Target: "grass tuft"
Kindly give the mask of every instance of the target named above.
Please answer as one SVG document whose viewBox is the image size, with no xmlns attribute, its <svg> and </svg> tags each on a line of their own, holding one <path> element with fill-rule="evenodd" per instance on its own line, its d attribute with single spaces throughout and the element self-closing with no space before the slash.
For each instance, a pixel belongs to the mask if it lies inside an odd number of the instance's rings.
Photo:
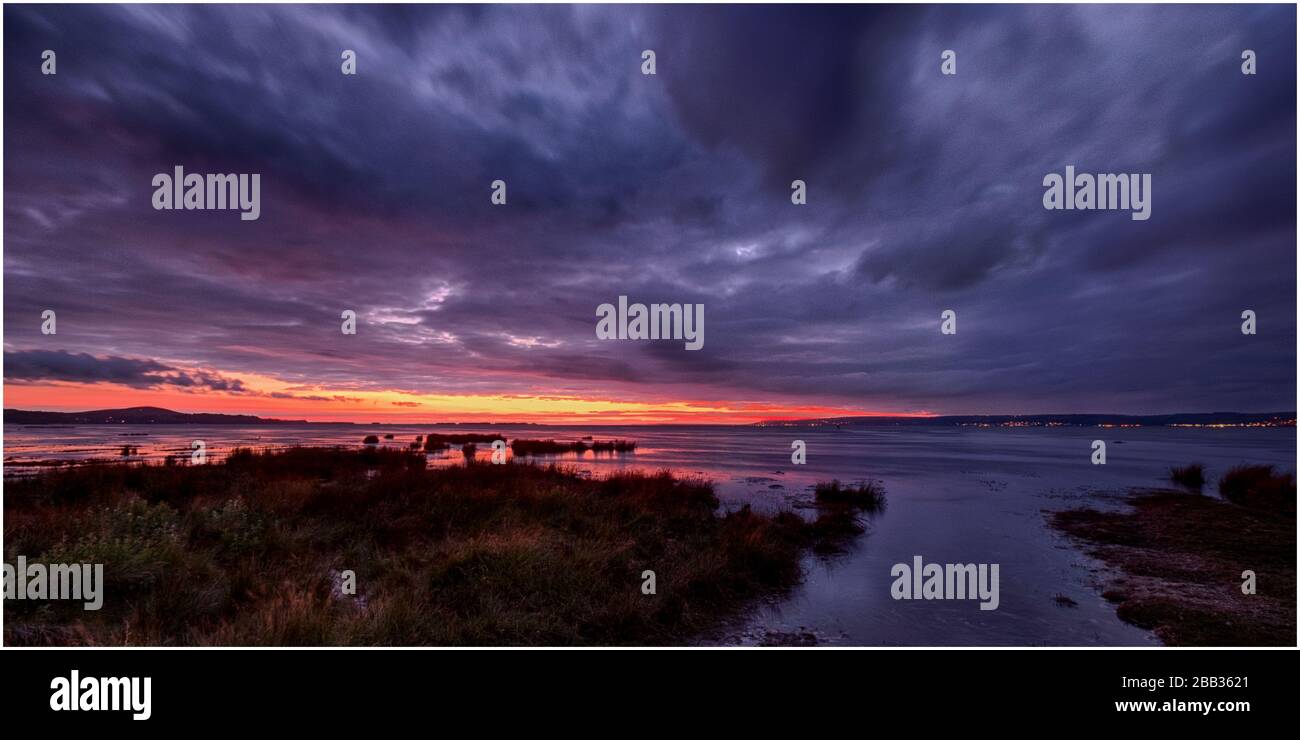
<svg viewBox="0 0 1300 740">
<path fill-rule="evenodd" d="M 1180 467 L 1170 468 L 1169 479 L 1173 482 L 1189 490 L 1200 492 L 1205 484 L 1204 467 L 1200 464 L 1191 464 Z"/>
<path fill-rule="evenodd" d="M 1293 475 L 1275 472 L 1273 465 L 1243 465 L 1231 469 L 1220 479 L 1219 492 L 1226 500 L 1248 507 L 1293 514 L 1296 512 L 1296 485 Z"/>
<path fill-rule="evenodd" d="M 843 485 L 838 479 L 827 482 L 820 482 L 815 485 L 814 491 L 817 503 L 830 505 L 839 504 L 855 506 L 865 511 L 879 511 L 885 507 L 886 500 L 883 488 L 877 481 L 860 481 L 855 484 Z"/>
</svg>

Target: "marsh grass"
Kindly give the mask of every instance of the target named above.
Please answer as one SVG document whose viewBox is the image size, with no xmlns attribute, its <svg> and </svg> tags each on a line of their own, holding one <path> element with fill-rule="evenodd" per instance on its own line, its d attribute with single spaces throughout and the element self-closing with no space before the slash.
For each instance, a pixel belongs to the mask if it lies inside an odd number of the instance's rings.
<svg viewBox="0 0 1300 740">
<path fill-rule="evenodd" d="M 1219 481 L 1219 492 L 1227 500 L 1247 507 L 1292 514 L 1296 513 L 1296 484 L 1292 475 L 1276 472 L 1272 465 L 1244 465 L 1232 468 Z"/>
<path fill-rule="evenodd" d="M 1191 464 L 1181 467 L 1174 467 L 1170 469 L 1169 480 L 1189 490 L 1200 492 L 1203 488 L 1205 483 L 1204 468 L 1202 464 Z"/>
<path fill-rule="evenodd" d="M 1150 630 L 1171 646 L 1234 646 L 1295 645 L 1296 626 L 1296 527 L 1293 486 L 1290 491 L 1291 508 L 1259 505 L 1268 500 L 1249 491 L 1285 489 L 1290 476 L 1279 476 L 1265 465 L 1225 475 L 1225 500 L 1164 490 L 1143 492 L 1131 499 L 1132 511 L 1081 509 L 1050 513 L 1051 525 L 1086 544 L 1088 551 L 1112 568 L 1104 578 L 1103 597 L 1117 604 L 1117 615 L 1125 621 Z M 1245 594 L 1242 590 L 1244 570 L 1261 573 L 1257 593 Z M 1245 506 L 1232 502 L 1244 496 Z"/>
<path fill-rule="evenodd" d="M 293 448 L 277 451 L 236 450 L 220 463 L 205 465 L 100 465 L 61 470 L 5 484 L 5 559 L 26 555 L 30 561 L 100 562 L 105 565 L 104 609 L 85 613 L 78 602 L 7 602 L 4 638 L 8 644 L 167 645 L 519 645 L 682 644 L 761 597 L 799 582 L 801 556 L 827 536 L 851 536 L 853 526 L 827 519 L 813 524 L 790 512 L 764 516 L 746 508 L 723 515 L 709 482 L 657 474 L 621 473 L 589 481 L 561 467 L 514 464 L 427 468 L 421 452 L 371 447 L 360 449 Z M 340 595 L 335 578 L 343 569 L 356 572 L 358 594 Z M 641 593 L 644 570 L 655 570 L 657 594 Z"/>
<path fill-rule="evenodd" d="M 620 440 L 563 442 L 552 440 L 515 439 L 510 442 L 513 453 L 519 456 L 546 455 L 556 455 L 572 452 L 581 454 L 587 451 L 592 451 L 597 453 L 630 452 L 635 451 L 637 445 L 636 441 Z"/>
<path fill-rule="evenodd" d="M 498 440 L 505 441 L 505 436 L 498 434 L 467 433 L 437 434 L 432 433 L 423 438 L 423 449 L 427 452 L 438 452 L 446 450 L 455 445 L 475 445 L 479 443 L 489 444 Z M 421 437 L 416 437 L 417 443 L 421 441 Z"/>
<path fill-rule="evenodd" d="M 831 505 L 838 504 L 855 506 L 865 511 L 873 512 L 881 510 L 885 507 L 886 499 L 883 488 L 877 481 L 860 481 L 855 484 L 843 484 L 836 479 L 829 482 L 818 482 L 814 488 L 814 494 L 818 504 Z"/>
</svg>

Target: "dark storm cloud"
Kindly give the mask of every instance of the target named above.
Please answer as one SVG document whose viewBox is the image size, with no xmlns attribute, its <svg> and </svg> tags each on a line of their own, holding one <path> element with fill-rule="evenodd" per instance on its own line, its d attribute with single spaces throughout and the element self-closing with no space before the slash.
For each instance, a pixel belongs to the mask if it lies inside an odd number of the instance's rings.
<svg viewBox="0 0 1300 740">
<path fill-rule="evenodd" d="M 215 390 L 226 372 L 266 374 L 301 386 L 450 393 L 567 393 L 618 398 L 780 399 L 904 411 L 1154 411 L 1295 407 L 1295 8 L 1262 6 L 766 7 L 636 6 L 5 6 L 5 287 L 6 379 L 58 378 L 133 383 L 154 375 Z M 263 217 L 244 223 L 228 212 L 157 212 L 150 207 L 151 176 L 179 164 L 194 172 L 261 172 Z M 622 295 L 639 302 L 705 303 L 706 349 L 686 353 L 678 343 L 597 342 L 594 307 Z M 1124 213 L 1044 211 L 1041 178 L 1070 164 L 1089 172 L 1152 172 L 1153 218 L 1137 223 Z M 1236 318 L 1247 307 L 1260 314 L 1261 334 L 1243 338 Z M 59 310 L 58 340 L 38 333 L 43 309 Z M 489 205 L 490 181 L 507 180 L 510 206 Z M 808 181 L 809 205 L 790 205 L 789 181 Z M 40 50 L 58 51 L 58 75 L 39 75 Z M 958 311 L 958 335 L 938 335 L 939 313 Z M 358 76 L 338 73 L 343 48 L 358 51 Z M 958 75 L 938 74 L 942 49 L 958 51 Z M 1243 48 L 1259 53 L 1259 75 L 1239 74 Z M 361 316 L 356 337 L 339 334 L 342 309 Z M 658 75 L 638 73 L 644 48 L 657 50 Z M 186 369 L 148 366 L 147 357 L 183 358 Z"/>
<path fill-rule="evenodd" d="M 120 383 L 130 385 L 144 385 L 158 382 L 158 372 L 171 369 L 155 361 L 116 357 L 95 358 L 89 354 L 34 350 L 22 352 L 5 352 L 6 380 L 58 380 Z"/>
<path fill-rule="evenodd" d="M 111 356 L 97 357 L 84 353 L 72 353 L 64 351 L 31 350 L 25 351 L 4 352 L 6 381 L 49 381 L 116 384 L 139 388 L 155 388 L 163 386 L 177 386 L 181 388 L 240 393 L 245 391 L 242 382 L 209 372 L 180 370 L 152 360 Z"/>
</svg>

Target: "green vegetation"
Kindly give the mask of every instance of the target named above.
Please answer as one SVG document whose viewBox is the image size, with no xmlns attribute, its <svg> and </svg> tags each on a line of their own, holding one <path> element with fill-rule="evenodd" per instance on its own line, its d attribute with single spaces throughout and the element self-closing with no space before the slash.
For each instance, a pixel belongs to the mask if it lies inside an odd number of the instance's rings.
<svg viewBox="0 0 1300 740">
<path fill-rule="evenodd" d="M 862 530 L 850 518 L 827 510 L 813 523 L 791 512 L 763 516 L 746 508 L 722 515 L 709 482 L 630 472 L 589 480 L 557 467 L 514 464 L 428 468 L 421 452 L 370 447 L 357 450 L 300 448 L 271 452 L 235 451 L 220 463 L 205 465 L 97 465 L 58 470 L 5 484 L 5 560 L 25 554 L 29 561 L 94 562 L 105 564 L 104 609 L 84 612 L 79 602 L 12 601 L 5 605 L 5 640 L 8 645 L 561 645 L 687 643 L 765 595 L 779 592 L 800 581 L 802 555 Z M 356 595 L 342 593 L 340 573 L 355 571 Z M 656 594 L 642 594 L 643 571 L 655 572 Z"/>
</svg>

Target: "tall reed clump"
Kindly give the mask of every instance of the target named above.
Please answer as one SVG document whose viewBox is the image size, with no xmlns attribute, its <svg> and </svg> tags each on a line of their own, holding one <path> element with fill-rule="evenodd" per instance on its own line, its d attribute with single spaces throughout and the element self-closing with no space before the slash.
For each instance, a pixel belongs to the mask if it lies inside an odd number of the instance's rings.
<svg viewBox="0 0 1300 740">
<path fill-rule="evenodd" d="M 1171 468 L 1169 476 L 1171 481 L 1189 490 L 1200 492 L 1205 484 L 1204 467 L 1200 464 L 1190 464 L 1185 466 Z"/>
</svg>

